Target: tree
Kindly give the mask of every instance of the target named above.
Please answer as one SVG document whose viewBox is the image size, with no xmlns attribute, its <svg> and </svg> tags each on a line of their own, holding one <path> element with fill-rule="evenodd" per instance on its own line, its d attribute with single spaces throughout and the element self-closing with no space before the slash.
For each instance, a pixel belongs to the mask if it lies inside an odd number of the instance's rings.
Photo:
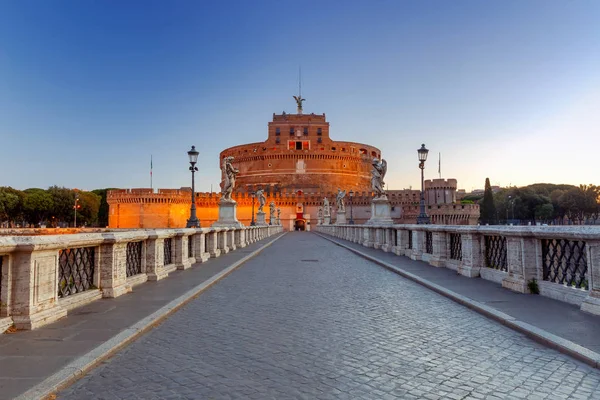
<svg viewBox="0 0 600 400">
<path fill-rule="evenodd" d="M 78 194 L 79 199 L 79 203 L 81 207 L 77 210 L 78 220 L 78 225 L 85 225 L 89 226 L 96 225 L 98 221 L 98 213 L 100 206 L 101 197 L 95 193 L 89 192 L 80 191 Z"/>
<path fill-rule="evenodd" d="M 37 224 L 46 221 L 53 209 L 53 200 L 51 195 L 45 190 L 37 188 L 31 188 L 24 191 L 25 195 L 23 203 L 23 211 L 26 219 L 31 223 Z"/>
<path fill-rule="evenodd" d="M 552 204 L 550 203 L 545 203 L 543 204 L 537 205 L 535 208 L 535 215 L 538 220 L 544 221 L 546 222 L 552 220 L 552 219 L 554 215 L 554 208 Z"/>
<path fill-rule="evenodd" d="M 497 216 L 493 193 L 491 187 L 490 183 L 489 178 L 486 178 L 485 185 L 484 196 L 481 204 L 480 213 L 481 224 L 488 224 L 493 225 L 497 223 Z"/>
<path fill-rule="evenodd" d="M 109 206 L 107 202 L 107 191 L 112 190 L 116 190 L 113 188 L 108 188 L 104 189 L 96 189 L 91 192 L 99 195 L 101 199 L 98 214 L 98 220 L 97 222 L 100 227 L 104 227 L 108 226 L 109 222 Z"/>
<path fill-rule="evenodd" d="M 66 187 L 50 186 L 47 191 L 52 197 L 53 203 L 52 216 L 57 221 L 61 221 L 68 222 L 73 220 L 74 214 L 75 193 L 72 189 L 64 188 Z"/>
<path fill-rule="evenodd" d="M 9 221 L 9 222 L 17 220 L 21 213 L 24 195 L 21 191 L 14 189 L 11 187 L 0 187 L 0 222 Z"/>
</svg>

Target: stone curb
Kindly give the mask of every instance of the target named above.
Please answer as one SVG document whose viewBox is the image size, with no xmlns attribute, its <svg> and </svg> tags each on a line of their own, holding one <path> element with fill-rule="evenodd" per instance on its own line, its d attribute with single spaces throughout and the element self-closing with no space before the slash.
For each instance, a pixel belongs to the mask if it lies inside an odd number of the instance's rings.
<svg viewBox="0 0 600 400">
<path fill-rule="evenodd" d="M 283 236 L 285 232 L 233 264 L 159 309 L 113 337 L 101 345 L 75 360 L 43 381 L 19 396 L 14 400 L 44 399 L 75 382 L 91 370 L 98 364 L 111 356 L 119 350 L 134 341 L 146 332 L 159 325 L 162 321 L 185 305 L 211 286 L 227 276 L 247 261 L 257 255 Z"/>
<path fill-rule="evenodd" d="M 518 320 L 511 316 L 477 301 L 457 293 L 437 284 L 429 281 L 409 272 L 399 269 L 393 265 L 339 242 L 320 233 L 315 233 L 323 238 L 339 246 L 347 249 L 366 259 L 438 293 L 491 319 L 495 320 L 512 329 L 527 336 L 537 342 L 566 354 L 595 368 L 600 368 L 600 354 L 586 348 L 582 346 L 525 322 Z"/>
</svg>

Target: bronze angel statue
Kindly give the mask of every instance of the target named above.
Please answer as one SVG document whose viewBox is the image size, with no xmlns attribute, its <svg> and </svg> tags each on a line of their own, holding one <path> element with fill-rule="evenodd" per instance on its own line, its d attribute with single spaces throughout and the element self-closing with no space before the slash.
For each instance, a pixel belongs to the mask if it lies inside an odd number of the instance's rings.
<svg viewBox="0 0 600 400">
<path fill-rule="evenodd" d="M 299 96 L 293 96 L 297 104 L 297 113 L 300 114 L 301 114 L 303 109 L 302 102 L 306 100 L 302 98 L 300 94 Z"/>
<path fill-rule="evenodd" d="M 385 159 L 380 160 L 375 157 L 372 162 L 373 169 L 372 170 L 372 180 L 371 178 L 372 189 L 375 194 L 375 198 L 384 198 L 386 197 L 384 189 L 385 184 L 383 180 L 387 171 L 387 163 Z"/>
<path fill-rule="evenodd" d="M 222 200 L 227 201 L 233 201 L 231 196 L 235 185 L 235 178 L 239 171 L 239 170 L 233 167 L 232 162 L 234 157 L 230 156 L 224 158 L 222 168 L 224 179 L 223 187 L 222 192 Z"/>
</svg>

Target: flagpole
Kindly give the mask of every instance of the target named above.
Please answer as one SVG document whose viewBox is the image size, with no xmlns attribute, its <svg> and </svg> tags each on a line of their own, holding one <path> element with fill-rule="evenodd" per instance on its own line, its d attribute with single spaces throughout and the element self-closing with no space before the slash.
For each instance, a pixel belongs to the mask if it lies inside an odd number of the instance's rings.
<svg viewBox="0 0 600 400">
<path fill-rule="evenodd" d="M 441 151 L 439 154 L 439 165 L 438 170 L 440 180 L 441 178 Z"/>
<path fill-rule="evenodd" d="M 150 172 L 151 184 L 151 188 L 153 191 L 153 170 L 152 172 L 153 167 L 152 158 L 152 154 L 151 157 L 151 167 Z"/>
</svg>

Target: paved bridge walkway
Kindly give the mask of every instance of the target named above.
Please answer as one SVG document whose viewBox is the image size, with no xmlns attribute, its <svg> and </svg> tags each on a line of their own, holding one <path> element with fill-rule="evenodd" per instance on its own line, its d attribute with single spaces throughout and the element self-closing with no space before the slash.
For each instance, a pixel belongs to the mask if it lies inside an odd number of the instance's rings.
<svg viewBox="0 0 600 400">
<path fill-rule="evenodd" d="M 270 247 L 198 297 L 164 322 L 57 396 L 66 399 L 385 399 L 572 399 L 600 398 L 600 371 L 531 340 L 527 337 L 375 264 L 313 233 L 287 233 Z"/>
</svg>

